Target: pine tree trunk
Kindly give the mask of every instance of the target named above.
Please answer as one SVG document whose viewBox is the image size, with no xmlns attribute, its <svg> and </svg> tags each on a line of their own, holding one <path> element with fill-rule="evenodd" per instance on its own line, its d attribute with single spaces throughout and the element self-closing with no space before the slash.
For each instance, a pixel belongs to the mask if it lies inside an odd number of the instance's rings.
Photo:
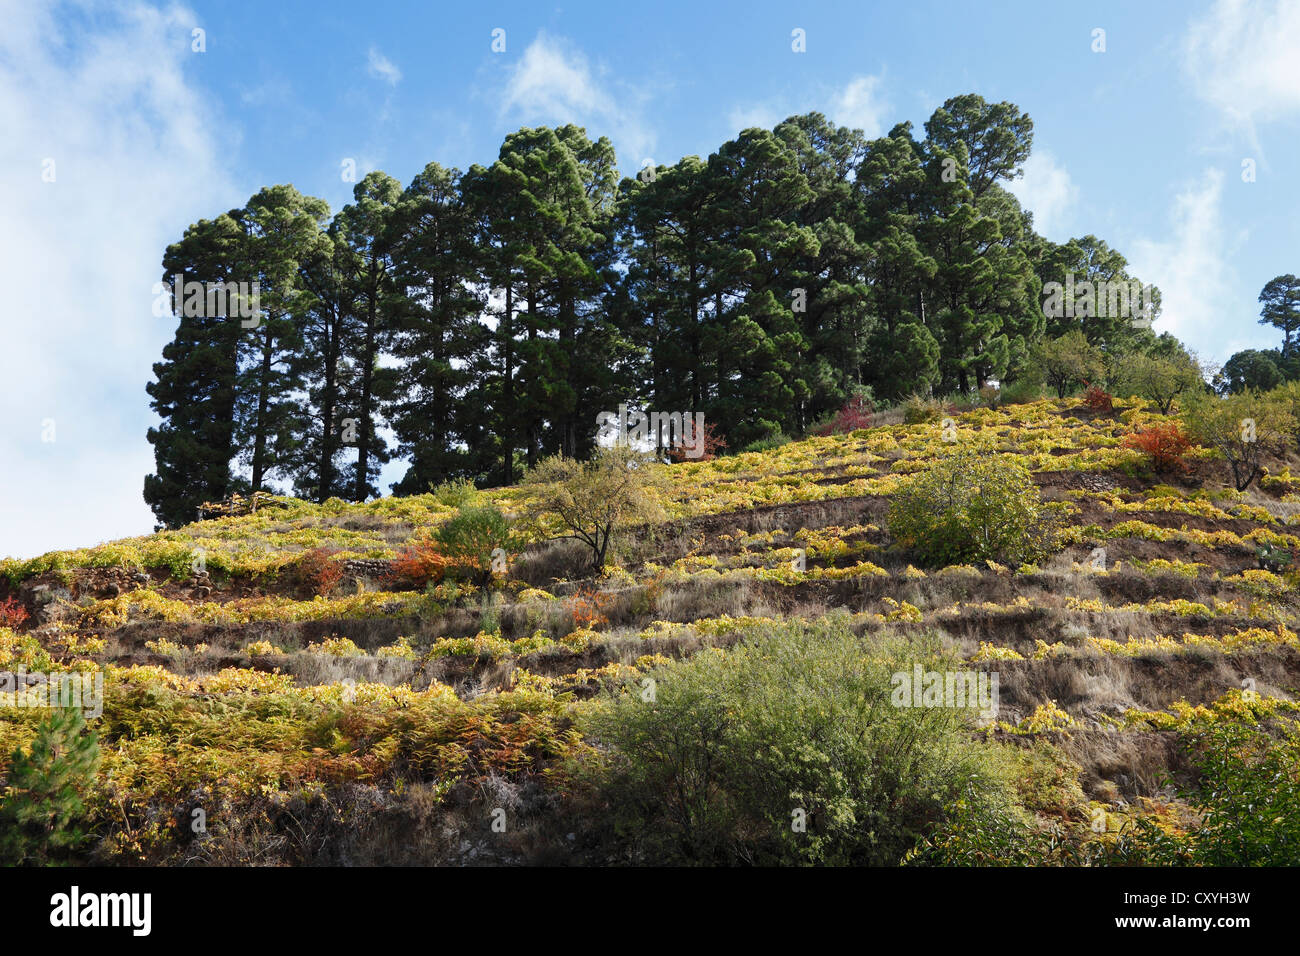
<svg viewBox="0 0 1300 956">
<path fill-rule="evenodd" d="M 513 419 L 515 412 L 515 395 L 513 367 L 513 292 L 512 285 L 508 277 L 505 289 L 505 305 L 502 338 L 504 351 L 503 360 L 503 413 L 501 417 L 501 424 L 503 455 L 503 483 L 508 486 L 514 483 L 513 460 L 514 442 Z"/>
<path fill-rule="evenodd" d="M 375 354 L 375 329 L 377 318 L 377 286 L 372 283 L 372 293 L 369 297 L 365 345 L 363 356 L 363 371 L 357 469 L 353 500 L 360 502 L 367 499 L 370 439 L 373 433 L 372 420 L 372 391 Z M 372 279 L 375 272 L 372 266 Z"/>
<path fill-rule="evenodd" d="M 527 449 L 526 456 L 527 465 L 530 470 L 537 465 L 538 458 L 538 445 L 537 422 L 531 400 L 536 396 L 538 382 L 534 381 L 538 370 L 534 367 L 533 378 L 529 380 L 530 393 L 527 397 L 527 410 L 528 420 L 526 430 Z M 530 282 L 527 293 L 528 318 L 527 323 L 527 334 L 531 350 L 535 348 L 537 331 L 536 292 L 535 288 Z M 530 355 L 535 358 L 535 351 L 530 351 Z"/>
<path fill-rule="evenodd" d="M 253 494 L 260 490 L 264 476 L 267 423 L 269 404 L 270 377 L 272 368 L 273 340 L 271 325 L 267 323 L 264 333 L 258 403 L 257 421 L 255 431 L 251 489 Z"/>
<path fill-rule="evenodd" d="M 326 346 L 325 367 L 322 402 L 322 440 L 320 458 L 320 477 L 317 489 L 317 501 L 324 501 L 334 494 L 334 448 L 335 432 L 333 427 L 337 406 L 338 323 L 338 313 L 336 308 L 327 320 L 329 324 L 326 335 Z"/>
</svg>

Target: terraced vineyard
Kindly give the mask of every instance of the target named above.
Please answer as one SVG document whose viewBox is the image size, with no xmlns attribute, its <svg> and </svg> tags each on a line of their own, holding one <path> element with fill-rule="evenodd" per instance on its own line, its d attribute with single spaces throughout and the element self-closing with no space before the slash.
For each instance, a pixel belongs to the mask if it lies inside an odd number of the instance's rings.
<svg viewBox="0 0 1300 956">
<path fill-rule="evenodd" d="M 0 633 L 0 668 L 12 672 L 104 671 L 103 714 L 89 719 L 102 751 L 78 858 L 114 863 L 653 863 L 654 846 L 628 835 L 616 792 L 601 783 L 620 757 L 604 727 L 626 707 L 659 707 L 648 687 L 669 690 L 687 661 L 710 663 L 791 635 L 848 634 L 868 649 L 890 640 L 998 679 L 997 714 L 963 716 L 959 736 L 1003 769 L 1015 801 L 1004 812 L 969 822 L 952 802 L 918 822 L 906 862 L 993 862 L 1021 852 L 1026 863 L 1190 860 L 1200 828 L 1215 817 L 1197 797 L 1207 736 L 1227 730 L 1272 733 L 1276 790 L 1296 787 L 1294 724 L 1300 669 L 1296 595 L 1286 569 L 1260 557 L 1300 547 L 1295 479 L 1280 459 L 1257 487 L 1236 493 L 1210 451 L 1196 449 L 1188 476 L 1158 480 L 1123 437 L 1162 418 L 1136 399 L 1098 416 L 1070 399 L 963 412 L 947 430 L 937 421 L 874 427 L 706 461 L 661 466 L 664 521 L 622 533 L 602 576 L 587 574 L 581 547 L 541 526 L 488 584 L 450 577 L 415 590 L 390 574 L 391 564 L 468 500 L 521 515 L 530 487 L 387 499 L 356 505 L 268 499 L 255 513 L 202 520 L 179 530 L 0 565 L 0 599 L 19 609 Z M 1032 563 L 922 568 L 888 533 L 890 500 L 908 475 L 961 446 L 1022 461 L 1061 522 L 1050 555 Z M 826 836 L 819 859 L 837 861 L 831 835 L 867 822 L 838 820 L 793 782 L 784 799 L 811 822 L 790 839 L 799 860 L 803 837 Z M 22 706 L 0 708 L 0 761 L 30 743 L 45 712 Z M 1014 821 L 1017 840 L 996 844 L 992 820 Z M 667 824 L 694 834 L 703 818 L 675 819 Z M 1234 736 L 1227 754 L 1250 748 Z M 840 861 L 880 862 L 851 852 Z"/>
</svg>

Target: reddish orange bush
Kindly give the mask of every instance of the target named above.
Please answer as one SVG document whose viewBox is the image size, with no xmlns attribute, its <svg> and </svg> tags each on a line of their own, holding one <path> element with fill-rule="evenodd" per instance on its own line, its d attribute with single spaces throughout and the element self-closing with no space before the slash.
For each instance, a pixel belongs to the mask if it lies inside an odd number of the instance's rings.
<svg viewBox="0 0 1300 956">
<path fill-rule="evenodd" d="M 846 434 L 855 430 L 870 427 L 874 410 L 872 403 L 864 396 L 858 395 L 845 404 L 831 421 L 812 430 L 817 435 Z"/>
<path fill-rule="evenodd" d="M 702 428 L 703 436 L 698 447 L 700 454 L 691 456 L 684 444 L 679 441 L 674 443 L 667 453 L 673 462 L 694 461 L 706 461 L 714 459 L 718 451 L 726 448 L 726 441 L 716 433 L 714 424 L 706 422 Z"/>
<path fill-rule="evenodd" d="M 430 584 L 437 584 L 443 579 L 452 563 L 451 559 L 439 551 L 436 543 L 426 536 L 422 536 L 419 540 L 405 549 L 392 563 L 389 580 L 396 583 L 417 588 L 423 588 Z"/>
<path fill-rule="evenodd" d="M 25 622 L 29 616 L 25 607 L 12 596 L 0 603 L 0 626 L 15 629 Z"/>
<path fill-rule="evenodd" d="M 343 573 L 342 563 L 334 559 L 335 550 L 323 547 L 318 547 L 302 553 L 294 562 L 294 579 L 298 586 L 317 595 L 327 595 L 340 583 Z"/>
<path fill-rule="evenodd" d="M 1088 386 L 1082 398 L 1083 405 L 1094 412 L 1113 412 L 1113 395 L 1097 385 L 1093 384 Z"/>
<path fill-rule="evenodd" d="M 1153 425 L 1144 429 L 1130 433 L 1123 441 L 1123 446 L 1141 451 L 1148 455 L 1153 469 L 1158 472 L 1187 472 L 1188 466 L 1183 458 L 1194 443 L 1182 430 L 1181 426 L 1175 422 Z"/>
<path fill-rule="evenodd" d="M 610 605 L 613 599 L 613 594 L 598 591 L 594 589 L 580 589 L 572 598 L 574 623 L 580 627 L 593 627 L 607 622 L 608 618 L 604 612 Z"/>
</svg>

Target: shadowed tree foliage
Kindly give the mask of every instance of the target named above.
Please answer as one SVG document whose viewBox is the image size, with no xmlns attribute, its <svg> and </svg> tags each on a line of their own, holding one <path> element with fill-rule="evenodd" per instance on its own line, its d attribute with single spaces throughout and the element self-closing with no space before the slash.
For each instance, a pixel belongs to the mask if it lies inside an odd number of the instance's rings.
<svg viewBox="0 0 1300 956">
<path fill-rule="evenodd" d="M 148 441 L 154 446 L 155 472 L 144 479 L 144 497 L 162 526 L 175 527 L 196 519 L 201 503 L 224 498 L 232 491 L 231 463 L 236 453 L 234 430 L 241 320 L 238 316 L 201 314 L 185 315 L 183 290 L 172 290 L 166 299 L 178 323 L 173 339 L 163 350 L 162 360 L 153 366 L 155 380 L 146 386 L 152 408 L 163 421 L 148 431 Z M 199 282 L 238 281 L 246 276 L 242 264 L 245 234 L 236 219 L 237 211 L 191 225 L 180 241 L 168 247 L 163 259 L 163 283 L 171 284 L 177 273 Z"/>
<path fill-rule="evenodd" d="M 8 865 L 48 865 L 72 859 L 71 855 L 86 839 L 81 820 L 85 812 L 83 797 L 94 784 L 100 754 L 97 735 L 88 728 L 80 710 L 69 706 L 55 706 L 39 727 L 28 750 L 17 749 L 12 755 L 5 783 L 8 793 L 0 804 L 0 851 Z"/>
<path fill-rule="evenodd" d="M 354 203 L 345 206 L 334 221 L 335 243 L 342 247 L 343 279 L 353 316 L 346 342 L 340 409 L 349 426 L 343 432 L 344 443 L 355 449 L 355 458 L 344 467 L 344 483 L 352 500 L 363 501 L 380 492 L 374 483 L 382 466 L 392 457 L 379 431 L 382 422 L 379 410 L 397 386 L 397 372 L 389 366 L 381 366 L 380 359 L 391 347 L 393 331 L 406 304 L 405 290 L 398 288 L 392 256 L 395 234 L 391 226 L 402 191 L 401 183 L 380 172 L 371 172 L 354 187 Z"/>
<path fill-rule="evenodd" d="M 1288 273 L 1270 280 L 1261 291 L 1258 302 L 1262 303 L 1260 324 L 1272 325 L 1283 332 L 1282 355 L 1284 359 L 1292 358 L 1297 350 L 1297 336 L 1300 331 L 1300 279 Z"/>
<path fill-rule="evenodd" d="M 772 129 L 745 129 L 704 159 L 692 156 L 620 179 L 610 142 L 575 126 L 523 128 L 506 137 L 494 162 L 459 172 L 431 162 L 406 187 L 377 170 L 355 185 L 353 201 L 331 218 L 325 204 L 286 186 L 269 187 L 221 220 L 196 224 L 168 253 L 165 266 L 261 281 L 263 317 L 255 330 L 186 316 L 149 389 L 163 423 L 150 432 L 158 463 L 145 494 L 164 524 L 188 520 L 201 500 L 286 482 L 304 497 L 365 499 L 379 492 L 379 474 L 394 454 L 408 463 L 394 489 L 411 495 L 451 480 L 507 485 L 546 458 L 585 459 L 595 452 L 598 415 L 620 408 L 705 415 L 711 434 L 731 449 L 800 433 L 860 396 L 892 404 L 915 394 L 964 394 L 1034 373 L 1045 357 L 1039 343 L 1074 333 L 1108 362 L 1140 352 L 1154 362 L 1179 362 L 1140 321 L 1108 309 L 1106 296 L 1081 291 L 1100 283 L 1133 285 L 1123 256 L 1092 235 L 1055 245 L 1033 231 L 1033 217 L 1004 186 L 1020 175 L 1032 147 L 1033 123 L 1016 105 L 970 94 L 951 98 L 927 120 L 921 140 L 905 122 L 874 141 L 815 112 L 790 117 Z M 1280 277 L 1266 289 L 1265 320 L 1300 335 L 1293 288 Z M 1044 315 L 1045 285 L 1080 282 L 1070 315 Z M 1070 378 L 1101 374 L 1090 358 Z M 1261 360 L 1252 364 L 1252 383 L 1269 371 Z M 1128 369 L 1146 383 L 1155 366 Z"/>
</svg>

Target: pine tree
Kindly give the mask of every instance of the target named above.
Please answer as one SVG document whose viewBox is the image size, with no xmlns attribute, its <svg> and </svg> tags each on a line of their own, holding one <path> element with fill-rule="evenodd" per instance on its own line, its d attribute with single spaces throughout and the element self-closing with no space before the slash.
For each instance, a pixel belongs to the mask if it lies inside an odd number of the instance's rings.
<svg viewBox="0 0 1300 956">
<path fill-rule="evenodd" d="M 717 214 L 718 188 L 723 185 L 697 157 L 686 157 L 672 167 L 662 168 L 623 184 L 624 209 L 619 217 L 624 226 L 619 242 L 630 262 L 623 290 L 630 319 L 621 326 L 629 337 L 646 343 L 651 380 L 642 392 L 652 407 L 664 410 L 703 410 L 713 387 L 704 351 L 706 312 L 711 305 L 716 315 L 723 293 L 714 271 L 739 263 L 742 252 L 718 247 L 721 228 Z"/>
<path fill-rule="evenodd" d="M 462 193 L 474 243 L 480 254 L 475 257 L 472 280 L 491 292 L 496 301 L 489 303 L 487 319 L 492 332 L 489 352 L 478 369 L 481 396 L 486 402 L 482 410 L 485 419 L 490 418 L 489 431 L 495 436 L 499 458 L 499 479 L 502 484 L 512 485 L 518 472 L 516 452 L 520 445 L 520 364 L 517 334 L 519 305 L 523 280 L 520 262 L 524 256 L 522 231 L 516 228 L 511 210 L 512 200 L 506 167 L 498 162 L 489 167 L 473 164 L 462 179 Z"/>
<path fill-rule="evenodd" d="M 163 350 L 162 360 L 153 366 L 155 381 L 146 386 L 153 410 L 163 419 L 158 427 L 148 429 L 148 441 L 154 446 L 155 472 L 144 479 L 144 497 L 163 527 L 177 527 L 196 519 L 198 506 L 207 501 L 221 500 L 231 492 L 230 462 L 234 454 L 234 423 L 241 318 L 223 309 L 208 314 L 206 299 L 186 314 L 184 289 L 173 289 L 170 296 L 178 325 L 173 340 Z M 208 283 L 247 280 L 243 267 L 244 234 L 235 212 L 189 226 L 180 242 L 170 245 L 163 258 L 164 284 L 172 284 L 178 274 L 186 281 Z"/>
<path fill-rule="evenodd" d="M 868 332 L 861 382 L 871 385 L 876 396 L 895 401 L 915 392 L 928 393 L 939 379 L 940 347 L 927 321 L 934 311 L 932 283 L 939 265 L 922 246 L 918 237 L 919 224 L 926 209 L 928 185 L 921 147 L 912 136 L 910 123 L 897 125 L 888 136 L 872 141 L 854 179 L 861 215 L 857 229 L 868 252 L 867 271 L 871 294 L 870 308 L 877 321 Z"/>
<path fill-rule="evenodd" d="M 59 705 L 40 726 L 28 751 L 16 748 L 11 759 L 4 799 L 0 807 L 0 847 L 6 862 L 12 865 L 34 864 L 43 865 L 68 859 L 87 838 L 82 825 L 85 810 L 83 795 L 94 785 L 99 759 L 99 748 L 96 734 L 88 728 L 79 709 Z"/>
<path fill-rule="evenodd" d="M 1022 167 L 1032 151 L 1033 121 L 1010 102 L 988 103 L 978 94 L 965 94 L 949 99 L 935 111 L 925 125 L 927 140 L 935 150 L 953 157 L 965 167 L 965 179 L 974 198 L 979 199 L 998 181 L 1016 178 L 1022 174 Z"/>
<path fill-rule="evenodd" d="M 797 374 L 798 363 L 808 346 L 793 312 L 795 290 L 801 280 L 799 265 L 818 255 L 819 245 L 812 229 L 797 222 L 800 209 L 814 197 L 794 152 L 770 131 L 750 128 L 710 157 L 709 166 L 719 197 L 715 207 L 720 233 L 715 234 L 714 313 L 705 337 L 705 352 L 715 360 L 716 396 L 704 406 L 707 416 L 721 424 L 729 446 L 740 446 L 782 430 L 794 430 L 797 402 L 807 399 L 808 386 Z"/>
<path fill-rule="evenodd" d="M 1289 274 L 1276 277 L 1268 282 L 1260 293 L 1259 302 L 1263 303 L 1260 324 L 1270 324 L 1283 331 L 1282 355 L 1283 361 L 1292 358 L 1300 344 L 1297 340 L 1300 329 L 1300 279 L 1293 275 Z"/>
<path fill-rule="evenodd" d="M 615 152 L 607 138 L 591 141 L 583 129 L 569 124 L 555 131 L 568 172 L 559 203 L 562 215 L 554 240 L 555 258 L 550 298 L 554 311 L 555 342 L 548 429 L 543 442 L 544 449 L 573 457 L 586 457 L 594 446 L 596 414 L 615 406 L 622 389 L 620 373 L 629 350 L 606 306 L 617 275 L 613 267 L 613 235 L 617 181 Z"/>
<path fill-rule="evenodd" d="M 941 346 L 942 390 L 967 393 L 993 378 L 1002 379 L 1015 357 L 1023 356 L 1026 343 L 1041 334 L 1042 317 L 1035 294 L 1035 277 L 1025 251 L 1017 245 L 1020 222 L 1017 208 L 1008 207 L 1005 192 L 991 184 L 979 198 L 969 186 L 965 144 L 960 142 L 957 156 L 934 144 L 927 145 L 928 204 L 919 228 L 922 244 L 938 265 L 933 285 L 935 308 L 930 326 Z"/>
<path fill-rule="evenodd" d="M 338 223 L 332 223 L 316 254 L 302 263 L 300 278 L 311 304 L 304 314 L 300 328 L 302 347 L 299 363 L 303 384 L 307 392 L 307 413 L 302 416 L 293 470 L 295 494 L 317 501 L 324 501 L 342 492 L 339 458 L 343 450 L 340 405 L 342 400 L 344 351 L 352 336 L 355 308 L 352 298 L 353 288 L 346 280 L 349 265 L 347 248 L 338 240 Z"/>
<path fill-rule="evenodd" d="M 328 215 L 328 205 L 322 200 L 304 196 L 289 184 L 265 188 L 252 197 L 240 216 L 245 230 L 251 272 L 260 285 L 261 314 L 257 325 L 241 336 L 241 356 L 235 419 L 235 435 L 239 462 L 249 469 L 248 490 L 255 492 L 264 488 L 270 476 L 290 477 L 304 428 L 302 402 L 302 324 L 313 303 L 304 288 L 300 274 L 304 265 L 323 253 L 325 237 L 321 227 Z"/>
<path fill-rule="evenodd" d="M 354 186 L 354 202 L 341 209 L 335 221 L 335 242 L 343 247 L 347 273 L 344 280 L 352 291 L 347 298 L 354 311 L 351 336 L 345 341 L 346 377 L 341 404 L 351 425 L 343 434 L 344 442 L 356 447 L 356 458 L 345 470 L 352 500 L 362 501 L 379 493 L 375 481 L 382 466 L 392 457 L 380 433 L 381 409 L 396 387 L 397 371 L 380 366 L 380 357 L 387 351 L 404 299 L 395 283 L 392 256 L 395 237 L 390 225 L 403 188 L 396 180 L 376 170 Z"/>
<path fill-rule="evenodd" d="M 481 294 L 463 280 L 475 266 L 474 222 L 461 194 L 459 172 L 431 163 L 412 181 L 397 204 L 393 219 L 395 284 L 406 295 L 393 331 L 393 352 L 402 363 L 401 387 L 395 390 L 385 409 L 398 439 L 397 452 L 412 461 L 403 479 L 393 487 L 398 494 L 422 494 L 432 485 L 455 478 L 487 481 L 497 449 L 495 443 L 479 430 L 486 400 L 478 383 L 485 377 L 490 331 L 479 319 L 484 303 Z"/>
<path fill-rule="evenodd" d="M 818 252 L 797 257 L 790 267 L 787 283 L 799 298 L 795 317 L 807 349 L 797 356 L 796 378 L 803 383 L 790 426 L 799 433 L 815 420 L 841 408 L 864 382 L 862 375 L 866 344 L 873 320 L 868 308 L 871 292 L 868 277 L 870 251 L 860 239 L 861 205 L 851 179 L 866 153 L 866 142 L 861 131 L 834 127 L 820 112 L 789 118 L 775 128 L 775 135 L 792 150 L 813 196 L 796 211 L 794 222 L 813 231 Z"/>
</svg>

